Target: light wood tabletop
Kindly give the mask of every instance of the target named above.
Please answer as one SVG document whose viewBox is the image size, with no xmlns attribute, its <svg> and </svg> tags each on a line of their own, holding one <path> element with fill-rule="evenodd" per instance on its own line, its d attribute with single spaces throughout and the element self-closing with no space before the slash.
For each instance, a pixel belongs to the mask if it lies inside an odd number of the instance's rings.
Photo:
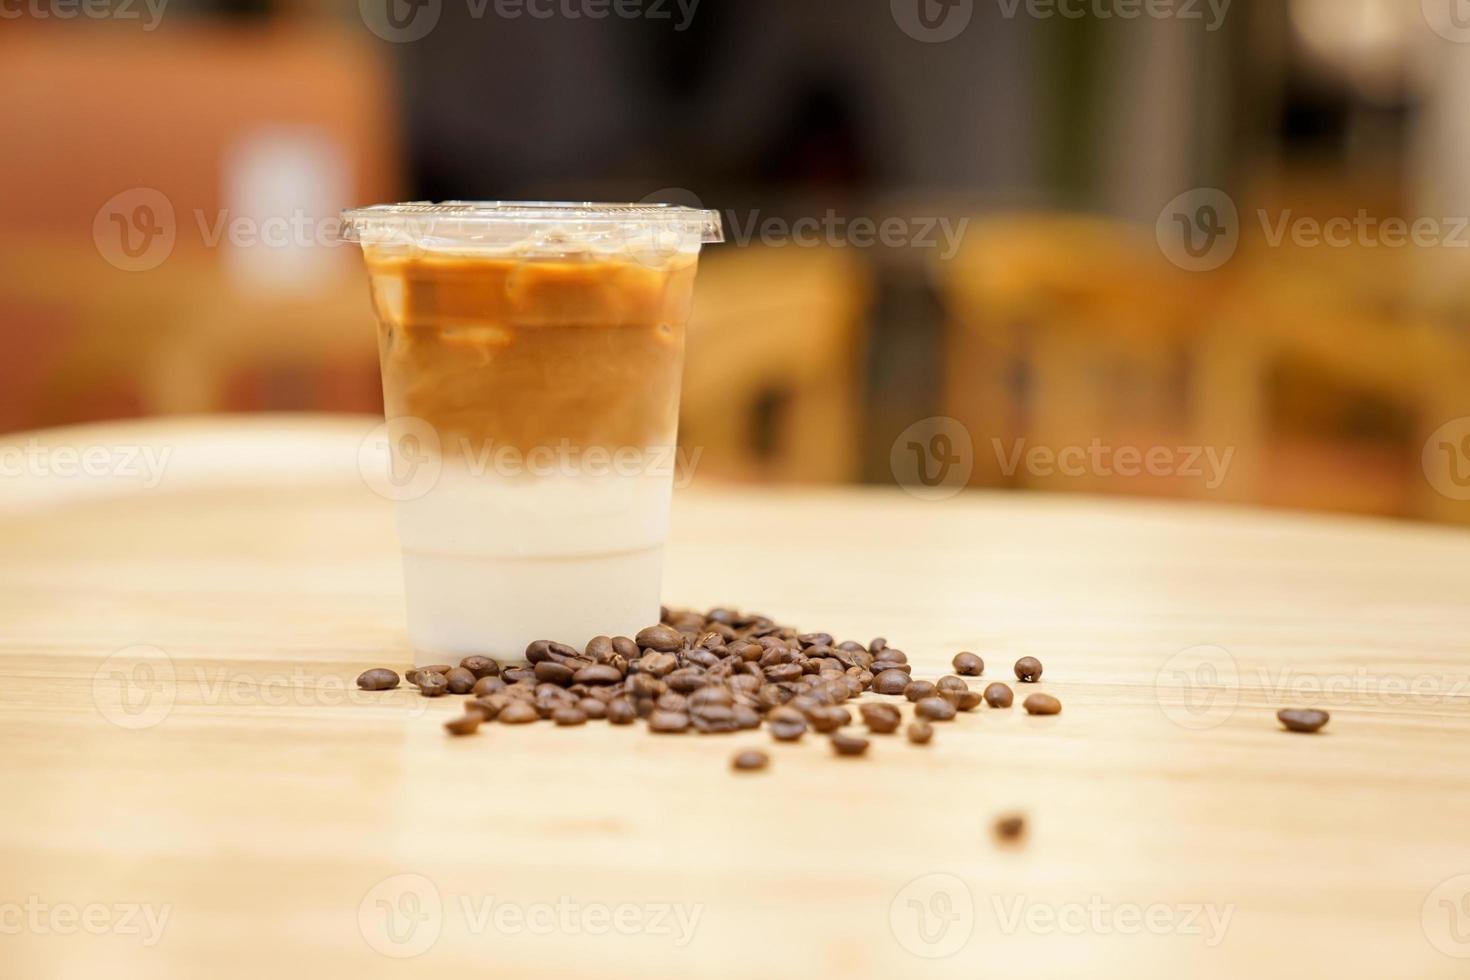
<svg viewBox="0 0 1470 980">
<path fill-rule="evenodd" d="M 0 439 L 0 973 L 7 977 L 394 977 L 440 970 L 505 977 L 1464 976 L 1470 973 L 1470 534 L 1446 528 L 1184 504 L 984 492 L 923 501 L 894 488 L 807 491 L 695 486 L 677 495 L 665 590 L 671 606 L 735 605 L 843 638 L 889 637 L 923 676 L 938 677 L 960 649 L 982 654 L 988 682 L 1028 653 L 1046 664 L 1039 689 L 1064 702 L 1056 718 L 983 707 L 941 726 L 928 747 L 877 735 L 866 758 L 838 759 L 819 738 L 775 745 L 764 730 L 727 736 L 654 737 L 643 727 L 486 726 L 476 738 L 449 739 L 439 724 L 456 706 L 400 691 L 365 695 L 351 683 L 363 668 L 409 662 L 392 509 L 358 475 L 358 452 L 372 419 L 273 417 L 138 423 L 36 433 Z M 1333 720 L 1318 736 L 1284 733 L 1273 715 L 1285 706 L 1328 708 Z M 991 824 L 1007 813 L 1025 814 L 1029 830 L 1020 844 L 998 844 Z M 773 756 L 766 772 L 733 774 L 730 756 L 755 745 Z"/>
</svg>

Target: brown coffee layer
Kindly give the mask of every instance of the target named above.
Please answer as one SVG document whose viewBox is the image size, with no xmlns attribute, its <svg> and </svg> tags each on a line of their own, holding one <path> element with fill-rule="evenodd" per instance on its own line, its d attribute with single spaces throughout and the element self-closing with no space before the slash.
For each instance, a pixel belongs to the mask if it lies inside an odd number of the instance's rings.
<svg viewBox="0 0 1470 980">
<path fill-rule="evenodd" d="M 540 447 L 640 447 L 674 442 L 684 343 L 696 265 L 692 256 L 652 267 L 630 259 L 518 259 L 439 254 L 409 256 L 368 253 L 367 257 L 373 281 L 387 416 L 422 418 L 436 428 L 446 453 L 483 451 L 487 446 L 513 446 L 524 453 Z"/>
</svg>

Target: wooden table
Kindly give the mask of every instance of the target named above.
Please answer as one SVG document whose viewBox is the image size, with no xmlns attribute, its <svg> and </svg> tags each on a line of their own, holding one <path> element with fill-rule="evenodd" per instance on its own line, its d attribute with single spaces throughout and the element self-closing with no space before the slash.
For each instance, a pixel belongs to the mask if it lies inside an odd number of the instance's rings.
<svg viewBox="0 0 1470 980">
<path fill-rule="evenodd" d="M 357 449 L 372 420 L 279 418 L 138 424 L 12 437 L 0 462 L 31 446 L 25 474 L 5 469 L 0 543 L 0 974 L 18 977 L 352 977 L 453 975 L 646 977 L 801 976 L 1465 976 L 1470 970 L 1470 686 L 1470 535 L 1434 527 L 1168 504 L 975 493 L 936 503 L 881 489 L 816 492 L 702 488 L 679 496 L 665 590 L 672 604 L 738 604 L 845 637 L 888 636 L 929 677 L 962 648 L 982 653 L 994 678 L 1024 653 L 1046 662 L 1042 688 L 1066 704 L 1054 719 L 984 708 L 943 727 L 927 748 L 879 737 L 866 759 L 837 759 L 819 742 L 772 746 L 766 733 L 671 738 L 598 724 L 579 729 L 492 726 L 473 739 L 450 740 L 438 724 L 454 707 L 400 691 L 366 697 L 350 689 L 360 669 L 407 661 L 391 508 L 357 478 Z M 41 476 L 58 445 L 172 448 L 162 482 Z M 1282 733 L 1273 711 L 1296 704 L 1329 707 L 1333 723 L 1317 737 Z M 998 846 L 991 821 L 1014 810 L 1030 818 L 1023 846 Z M 772 751 L 767 773 L 734 775 L 727 760 L 746 745 Z"/>
</svg>

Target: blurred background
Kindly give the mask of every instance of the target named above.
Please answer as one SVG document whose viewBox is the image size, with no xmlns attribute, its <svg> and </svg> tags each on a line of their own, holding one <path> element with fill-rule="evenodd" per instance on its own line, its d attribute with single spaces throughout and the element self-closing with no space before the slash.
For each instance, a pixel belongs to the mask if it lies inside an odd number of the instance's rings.
<svg viewBox="0 0 1470 980">
<path fill-rule="evenodd" d="M 701 449 L 700 480 L 897 483 L 931 497 L 967 486 L 1168 496 L 1470 523 L 1470 5 L 1457 0 L 315 0 L 0 0 L 0 336 L 0 432 L 165 413 L 382 410 L 368 291 L 357 253 L 333 240 L 341 207 L 403 199 L 663 200 L 723 210 L 729 242 L 706 253 L 690 347 L 682 440 Z"/>
</svg>

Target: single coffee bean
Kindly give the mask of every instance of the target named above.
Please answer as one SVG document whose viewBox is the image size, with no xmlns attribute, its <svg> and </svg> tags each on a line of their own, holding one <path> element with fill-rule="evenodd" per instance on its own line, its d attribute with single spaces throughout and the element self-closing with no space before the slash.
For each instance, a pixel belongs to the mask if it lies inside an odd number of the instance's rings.
<svg viewBox="0 0 1470 980">
<path fill-rule="evenodd" d="M 901 714 L 898 708 L 890 704 L 884 703 L 866 703 L 859 706 L 859 711 L 864 723 L 870 731 L 876 734 L 891 734 L 899 728 L 902 718 Z"/>
<path fill-rule="evenodd" d="M 448 682 L 444 674 L 432 672 L 421 671 L 417 674 L 416 683 L 424 697 L 438 697 L 444 695 L 448 690 Z"/>
<path fill-rule="evenodd" d="M 833 732 L 852 722 L 851 716 L 848 711 L 840 707 L 823 705 L 817 708 L 808 717 L 808 722 L 816 732 L 825 734 Z"/>
<path fill-rule="evenodd" d="M 982 676 L 984 669 L 984 663 L 982 658 L 972 652 L 962 652 L 955 655 L 952 661 L 955 672 L 962 676 Z"/>
<path fill-rule="evenodd" d="M 874 692 L 887 695 L 902 695 L 910 682 L 908 674 L 896 669 L 882 671 L 874 676 L 871 687 Z"/>
<path fill-rule="evenodd" d="M 381 668 L 374 668 L 363 672 L 357 679 L 357 685 L 364 691 L 381 691 L 395 689 L 399 684 L 399 675 L 392 670 Z"/>
<path fill-rule="evenodd" d="M 986 687 L 983 694 L 984 699 L 991 708 L 1009 708 L 1013 703 L 1013 690 L 1008 686 L 999 682 L 994 682 Z"/>
<path fill-rule="evenodd" d="M 769 758 L 767 754 L 758 750 L 745 750 L 736 754 L 732 760 L 732 768 L 738 771 L 756 771 L 766 768 L 769 762 Z"/>
<path fill-rule="evenodd" d="M 684 712 L 688 710 L 689 701 L 686 696 L 670 691 L 659 696 L 656 700 L 656 705 L 660 710 L 672 712 Z"/>
<path fill-rule="evenodd" d="M 678 651 L 684 646 L 683 636 L 675 629 L 666 625 L 661 624 L 645 628 L 639 631 L 636 637 L 637 644 L 640 648 L 653 650 L 666 653 Z"/>
<path fill-rule="evenodd" d="M 901 650 L 890 647 L 885 647 L 880 657 L 880 659 L 893 663 L 906 666 L 908 662 L 906 654 Z"/>
<path fill-rule="evenodd" d="M 580 726 L 587 722 L 589 716 L 577 707 L 563 706 L 555 709 L 552 714 L 552 720 L 557 726 L 566 727 Z"/>
<path fill-rule="evenodd" d="M 503 690 L 508 686 L 500 677 L 486 676 L 476 681 L 471 692 L 476 696 L 483 697 Z"/>
<path fill-rule="evenodd" d="M 536 722 L 541 716 L 535 705 L 527 701 L 521 700 L 514 700 L 502 709 L 498 716 L 498 721 L 503 724 L 518 725 Z"/>
<path fill-rule="evenodd" d="M 623 698 L 610 701 L 607 706 L 607 720 L 614 725 L 624 725 L 631 724 L 639 715 L 636 707 L 632 702 Z"/>
<path fill-rule="evenodd" d="M 444 726 L 451 735 L 462 736 L 473 734 L 477 731 L 484 719 L 482 714 L 477 711 L 468 711 L 465 715 L 445 722 Z"/>
<path fill-rule="evenodd" d="M 536 664 L 534 671 L 534 677 L 540 682 L 556 684 L 560 686 L 566 686 L 572 682 L 575 674 L 574 670 L 563 664 L 549 659 Z"/>
<path fill-rule="evenodd" d="M 914 744 L 927 744 L 932 740 L 934 729 L 928 721 L 921 719 L 916 719 L 908 726 L 906 734 L 909 741 Z"/>
<path fill-rule="evenodd" d="M 858 736 L 844 734 L 839 732 L 829 736 L 831 745 L 838 756 L 860 756 L 866 753 L 869 746 L 868 739 Z"/>
<path fill-rule="evenodd" d="M 917 703 L 921 700 L 931 697 L 936 696 L 936 686 L 932 682 L 920 680 L 909 682 L 904 691 L 905 698 L 911 702 Z"/>
<path fill-rule="evenodd" d="M 877 637 L 870 641 L 867 648 L 870 653 L 876 656 L 884 650 L 887 646 L 887 639 L 882 637 Z"/>
<path fill-rule="evenodd" d="M 807 728 L 807 722 L 805 718 L 800 712 L 793 708 L 783 706 L 775 709 L 768 715 L 767 726 L 770 730 L 773 737 L 779 741 L 794 741 L 800 738 L 805 732 Z"/>
<path fill-rule="evenodd" d="M 1022 683 L 1035 683 L 1043 673 L 1043 667 L 1040 661 L 1034 657 L 1026 656 L 1017 660 L 1014 666 L 1015 675 Z"/>
<path fill-rule="evenodd" d="M 1030 715 L 1055 715 L 1061 712 L 1062 707 L 1060 701 L 1052 696 L 1044 694 L 1032 694 L 1027 697 L 1023 703 L 1024 708 Z"/>
<path fill-rule="evenodd" d="M 652 652 L 644 655 L 638 662 L 640 672 L 659 678 L 664 677 L 673 672 L 678 666 L 677 658 L 667 653 Z"/>
<path fill-rule="evenodd" d="M 690 667 L 679 669 L 668 675 L 666 682 L 671 690 L 684 694 L 689 694 L 705 685 L 708 681 L 703 670 L 699 668 Z"/>
<path fill-rule="evenodd" d="M 699 732 L 709 734 L 734 732 L 738 727 L 732 706 L 712 704 L 692 709 L 690 715 L 693 725 Z"/>
<path fill-rule="evenodd" d="M 794 663 L 776 664 L 765 669 L 765 677 L 769 682 L 776 683 L 793 681 L 801 677 L 804 671 L 802 666 Z"/>
<path fill-rule="evenodd" d="M 938 680 L 935 684 L 937 691 L 953 691 L 962 693 L 969 691 L 969 686 L 964 680 L 959 677 L 951 675 L 946 675 Z"/>
<path fill-rule="evenodd" d="M 419 676 L 430 673 L 437 673 L 443 675 L 447 675 L 448 671 L 452 669 L 451 665 L 432 665 L 430 666 L 415 668 L 411 669 L 405 673 L 405 679 L 412 684 L 417 684 Z"/>
<path fill-rule="evenodd" d="M 760 713 L 750 706 L 737 704 L 732 709 L 737 730 L 749 730 L 759 728 L 762 719 Z"/>
<path fill-rule="evenodd" d="M 577 702 L 576 706 L 589 720 L 601 720 L 607 717 L 608 707 L 607 702 L 591 697 L 587 697 Z"/>
<path fill-rule="evenodd" d="M 496 720 L 500 712 L 508 701 L 502 702 L 489 697 L 483 698 L 474 698 L 465 702 L 464 709 L 466 713 L 479 713 L 482 717 L 483 721 L 488 722 Z"/>
<path fill-rule="evenodd" d="M 951 720 L 956 716 L 956 707 L 942 698 L 935 696 L 930 696 L 919 700 L 915 705 L 915 712 L 919 717 L 933 721 L 946 721 Z"/>
<path fill-rule="evenodd" d="M 1321 710 L 1313 709 L 1283 709 L 1277 712 L 1277 718 L 1284 727 L 1291 732 L 1304 733 L 1315 733 L 1327 724 L 1330 719 L 1329 713 Z"/>
<path fill-rule="evenodd" d="M 472 672 L 462 667 L 457 667 L 451 669 L 445 676 L 449 692 L 452 694 L 461 695 L 470 693 L 476 682 L 476 678 Z"/>
<path fill-rule="evenodd" d="M 573 676 L 574 683 L 592 685 L 605 685 L 616 684 L 622 681 L 622 675 L 618 670 L 607 664 L 596 664 L 579 669 Z"/>
<path fill-rule="evenodd" d="M 489 677 L 498 676 L 500 669 L 499 665 L 495 660 L 481 656 L 468 656 L 463 659 L 459 666 L 471 672 L 477 680 Z"/>
<path fill-rule="evenodd" d="M 1026 821 L 1024 816 L 1017 814 L 1011 814 L 1000 817 L 995 821 L 993 829 L 997 838 L 1006 843 L 1016 842 L 1024 835 L 1026 828 Z"/>
<path fill-rule="evenodd" d="M 515 667 L 513 668 L 506 668 L 502 670 L 501 676 L 508 684 L 515 684 L 524 681 L 535 681 L 535 673 L 531 668 Z"/>
<path fill-rule="evenodd" d="M 640 650 L 636 642 L 631 638 L 624 636 L 616 636 L 611 639 L 614 652 L 631 661 L 637 659 L 640 655 Z"/>
<path fill-rule="evenodd" d="M 869 668 L 872 673 L 878 674 L 888 670 L 894 670 L 899 671 L 907 676 L 912 674 L 912 669 L 910 665 L 896 661 L 891 661 L 883 659 L 873 661 Z"/>
<path fill-rule="evenodd" d="M 969 712 L 972 711 L 980 705 L 983 699 L 981 693 L 972 691 L 966 691 L 959 695 L 959 700 L 954 704 L 959 711 Z"/>
<path fill-rule="evenodd" d="M 687 713 L 661 710 L 655 710 L 648 716 L 648 724 L 651 731 L 658 733 L 681 733 L 686 731 L 691 723 Z"/>
<path fill-rule="evenodd" d="M 606 663 L 614 655 L 615 651 L 611 637 L 604 635 L 600 635 L 591 639 L 587 644 L 584 651 L 585 657 L 595 663 Z"/>
</svg>

